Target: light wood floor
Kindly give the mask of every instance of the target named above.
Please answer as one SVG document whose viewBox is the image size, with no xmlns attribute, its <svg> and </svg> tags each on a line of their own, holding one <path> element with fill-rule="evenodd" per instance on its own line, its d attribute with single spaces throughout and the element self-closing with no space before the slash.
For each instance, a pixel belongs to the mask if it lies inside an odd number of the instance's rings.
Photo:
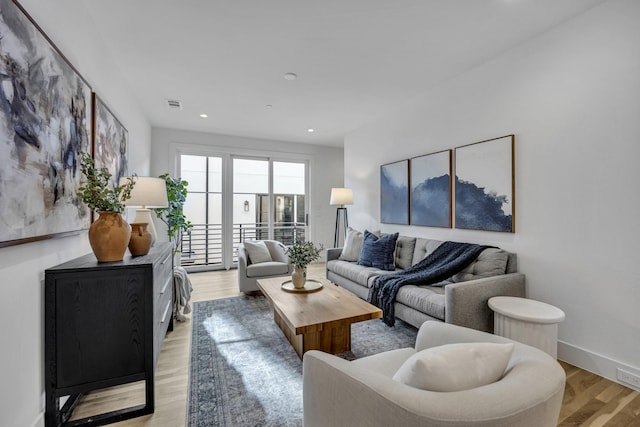
<svg viewBox="0 0 640 427">
<path fill-rule="evenodd" d="M 558 426 L 605 426 L 609 427 L 630 426 L 640 426 L 640 393 L 568 364 L 561 362 L 567 374 L 567 384 Z M 165 427 L 183 427 L 185 423 L 189 360 L 191 340 L 191 325 L 190 318 L 185 322 L 176 322 L 174 330 L 166 335 L 156 370 L 156 408 L 154 414 L 113 424 L 115 426 L 137 427 L 142 426 Z M 144 403 L 143 384 L 126 385 L 90 393 L 84 396 L 74 412 L 73 419 Z M 231 297 L 239 295 L 235 270 L 227 271 L 189 274 L 194 288 L 192 302 Z M 324 275 L 324 264 L 314 264 L 309 267 L 309 275 Z"/>
</svg>

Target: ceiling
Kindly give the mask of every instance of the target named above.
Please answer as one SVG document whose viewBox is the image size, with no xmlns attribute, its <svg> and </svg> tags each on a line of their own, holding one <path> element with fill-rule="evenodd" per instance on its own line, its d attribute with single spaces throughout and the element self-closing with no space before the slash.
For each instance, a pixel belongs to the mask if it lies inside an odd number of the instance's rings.
<svg viewBox="0 0 640 427">
<path fill-rule="evenodd" d="M 346 134 L 424 93 L 433 86 L 462 73 L 594 6 L 604 0 L 196 0 L 83 0 L 82 5 L 88 10 L 112 60 L 118 64 L 133 93 L 153 126 L 298 142 L 341 146 Z M 167 100 L 179 100 L 182 110 L 168 108 Z M 298 74 L 297 80 L 285 80 L 285 72 Z"/>
</svg>

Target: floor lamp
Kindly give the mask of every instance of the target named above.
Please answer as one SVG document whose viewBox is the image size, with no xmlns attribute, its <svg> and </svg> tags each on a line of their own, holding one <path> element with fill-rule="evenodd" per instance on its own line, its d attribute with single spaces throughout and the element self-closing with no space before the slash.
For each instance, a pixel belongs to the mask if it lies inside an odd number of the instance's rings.
<svg viewBox="0 0 640 427">
<path fill-rule="evenodd" d="M 346 236 L 348 221 L 347 208 L 343 206 L 353 204 L 353 196 L 352 189 L 348 188 L 332 188 L 330 200 L 330 205 L 338 205 L 336 213 L 336 218 L 334 238 L 334 247 L 337 248 L 339 243 L 339 232 L 341 219 L 344 223 L 344 231 L 343 235 Z"/>
</svg>

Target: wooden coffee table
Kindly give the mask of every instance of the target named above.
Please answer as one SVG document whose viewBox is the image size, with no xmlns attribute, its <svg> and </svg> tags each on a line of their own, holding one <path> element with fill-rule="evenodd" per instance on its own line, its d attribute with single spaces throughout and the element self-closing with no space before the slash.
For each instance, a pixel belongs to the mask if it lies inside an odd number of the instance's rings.
<svg viewBox="0 0 640 427">
<path fill-rule="evenodd" d="M 274 308 L 274 319 L 300 357 L 308 350 L 319 350 L 334 354 L 351 350 L 351 324 L 353 323 L 382 317 L 382 310 L 372 305 L 325 279 L 315 279 L 323 284 L 322 290 L 310 293 L 297 293 L 287 292 L 281 289 L 281 284 L 291 277 L 278 277 L 257 280 L 257 284 Z"/>
</svg>

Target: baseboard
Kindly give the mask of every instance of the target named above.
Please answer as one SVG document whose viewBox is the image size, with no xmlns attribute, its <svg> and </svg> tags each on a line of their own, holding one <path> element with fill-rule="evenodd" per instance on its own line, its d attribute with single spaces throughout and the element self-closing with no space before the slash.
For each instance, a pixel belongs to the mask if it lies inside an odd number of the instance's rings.
<svg viewBox="0 0 640 427">
<path fill-rule="evenodd" d="M 617 369 L 620 368 L 639 376 L 640 376 L 640 367 L 632 366 L 622 363 L 604 356 L 558 340 L 558 359 L 578 367 L 587 371 L 591 372 L 632 389 L 640 391 L 640 388 L 636 387 L 630 384 L 620 381 L 617 377 Z"/>
</svg>

